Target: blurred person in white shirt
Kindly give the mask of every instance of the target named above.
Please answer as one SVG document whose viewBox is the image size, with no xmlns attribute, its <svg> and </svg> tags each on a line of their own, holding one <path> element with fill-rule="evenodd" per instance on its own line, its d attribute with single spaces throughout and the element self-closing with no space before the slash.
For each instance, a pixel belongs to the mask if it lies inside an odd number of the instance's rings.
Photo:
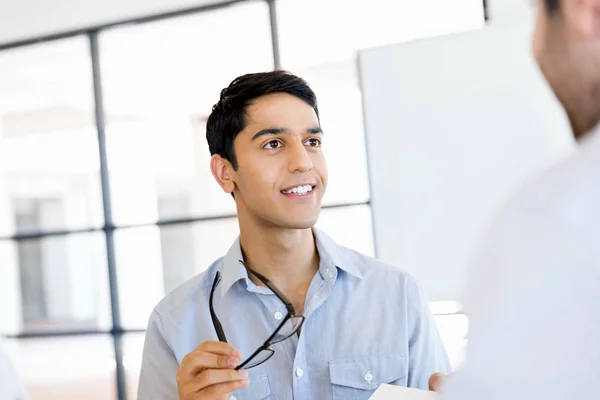
<svg viewBox="0 0 600 400">
<path fill-rule="evenodd" d="M 16 369 L 12 361 L 3 345 L 2 341 L 0 339 L 0 400 L 23 400 L 26 398 L 24 389 Z"/>
<path fill-rule="evenodd" d="M 600 0 L 539 0 L 537 23 L 533 47 L 538 64 L 567 113 L 580 147 L 574 155 L 545 172 L 525 186 L 498 216 L 484 240 L 473 265 L 465 301 L 465 308 L 470 317 L 469 345 L 464 369 L 449 378 L 443 390 L 446 400 L 518 400 L 599 399 L 600 365 L 600 218 Z"/>
</svg>

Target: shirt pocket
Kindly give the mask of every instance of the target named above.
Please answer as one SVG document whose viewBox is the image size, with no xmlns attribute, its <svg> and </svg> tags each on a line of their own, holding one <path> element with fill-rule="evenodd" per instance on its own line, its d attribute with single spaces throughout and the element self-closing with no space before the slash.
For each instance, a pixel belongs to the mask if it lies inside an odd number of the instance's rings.
<svg viewBox="0 0 600 400">
<path fill-rule="evenodd" d="M 406 375 L 406 366 L 404 357 L 382 356 L 374 356 L 347 360 L 337 361 L 333 361 L 329 363 L 330 380 L 332 385 L 333 395 L 333 399 L 356 400 L 367 400 L 381 384 L 398 384 L 405 385 Z"/>
<path fill-rule="evenodd" d="M 230 399 L 231 400 L 256 400 L 271 399 L 271 390 L 269 381 L 267 375 L 258 376 L 253 378 L 251 374 L 250 378 L 250 382 L 249 386 L 243 389 L 234 392 Z"/>
</svg>

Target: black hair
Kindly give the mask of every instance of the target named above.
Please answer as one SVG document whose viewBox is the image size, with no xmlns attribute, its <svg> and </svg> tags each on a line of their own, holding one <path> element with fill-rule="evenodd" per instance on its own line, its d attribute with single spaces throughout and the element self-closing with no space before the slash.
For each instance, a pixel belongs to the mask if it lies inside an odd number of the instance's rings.
<svg viewBox="0 0 600 400">
<path fill-rule="evenodd" d="M 545 6 L 548 13 L 552 14 L 558 11 L 560 3 L 560 0 L 545 0 Z"/>
<path fill-rule="evenodd" d="M 213 106 L 212 111 L 207 121 L 206 136 L 211 155 L 218 154 L 231 162 L 234 169 L 238 167 L 233 148 L 233 144 L 236 137 L 246 127 L 246 108 L 256 99 L 262 96 L 273 93 L 288 93 L 304 101 L 311 106 L 319 117 L 316 95 L 305 80 L 286 71 L 274 71 L 259 73 L 247 74 L 234 79 L 229 86 L 221 91 L 220 100 Z"/>
</svg>

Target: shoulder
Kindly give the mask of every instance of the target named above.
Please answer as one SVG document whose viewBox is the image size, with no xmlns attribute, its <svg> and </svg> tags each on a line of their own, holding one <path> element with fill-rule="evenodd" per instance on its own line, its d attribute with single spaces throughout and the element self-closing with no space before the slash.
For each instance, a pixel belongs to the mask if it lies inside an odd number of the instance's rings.
<svg viewBox="0 0 600 400">
<path fill-rule="evenodd" d="M 398 266 L 390 264 L 346 247 L 342 246 L 338 246 L 338 251 L 344 261 L 352 264 L 357 267 L 363 277 L 364 283 L 369 286 L 381 288 L 385 290 L 393 290 L 393 293 L 408 297 L 420 296 L 421 289 L 417 280 L 410 274 Z"/>
<path fill-rule="evenodd" d="M 501 240 L 512 244 L 515 240 L 540 242 L 540 238 L 551 240 L 569 240 L 578 231 L 589 226 L 592 221 L 599 222 L 600 200 L 600 148 L 597 142 L 595 147 L 584 146 L 572 155 L 539 174 L 524 184 L 499 212 L 490 225 L 488 235 L 493 240 Z M 527 237 L 526 232 L 535 233 L 537 237 Z"/>
<path fill-rule="evenodd" d="M 524 185 L 496 216 L 483 236 L 470 266 L 467 285 L 466 301 L 473 308 L 482 308 L 480 299 L 487 298 L 490 293 L 497 293 L 499 289 L 514 291 L 520 288 L 529 288 L 543 284 L 554 285 L 564 279 L 565 265 L 569 265 L 569 275 L 586 274 L 591 264 L 585 260 L 593 259 L 597 246 L 594 242 L 594 238 L 600 237 L 600 187 L 597 183 L 600 179 L 600 154 L 597 150 L 595 156 L 586 147 L 540 174 Z M 502 307 L 500 296 L 496 296 L 494 306 Z M 488 313 L 493 306 L 486 303 Z"/>
</svg>

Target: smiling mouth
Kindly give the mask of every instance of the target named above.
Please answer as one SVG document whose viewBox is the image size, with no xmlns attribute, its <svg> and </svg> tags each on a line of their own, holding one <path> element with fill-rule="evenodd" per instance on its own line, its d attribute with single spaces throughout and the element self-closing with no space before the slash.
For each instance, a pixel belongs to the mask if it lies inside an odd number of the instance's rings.
<svg viewBox="0 0 600 400">
<path fill-rule="evenodd" d="M 315 186 L 313 185 L 300 185 L 287 190 L 282 190 L 281 193 L 285 195 L 300 195 L 298 196 L 306 195 L 310 193 L 314 190 Z"/>
</svg>

